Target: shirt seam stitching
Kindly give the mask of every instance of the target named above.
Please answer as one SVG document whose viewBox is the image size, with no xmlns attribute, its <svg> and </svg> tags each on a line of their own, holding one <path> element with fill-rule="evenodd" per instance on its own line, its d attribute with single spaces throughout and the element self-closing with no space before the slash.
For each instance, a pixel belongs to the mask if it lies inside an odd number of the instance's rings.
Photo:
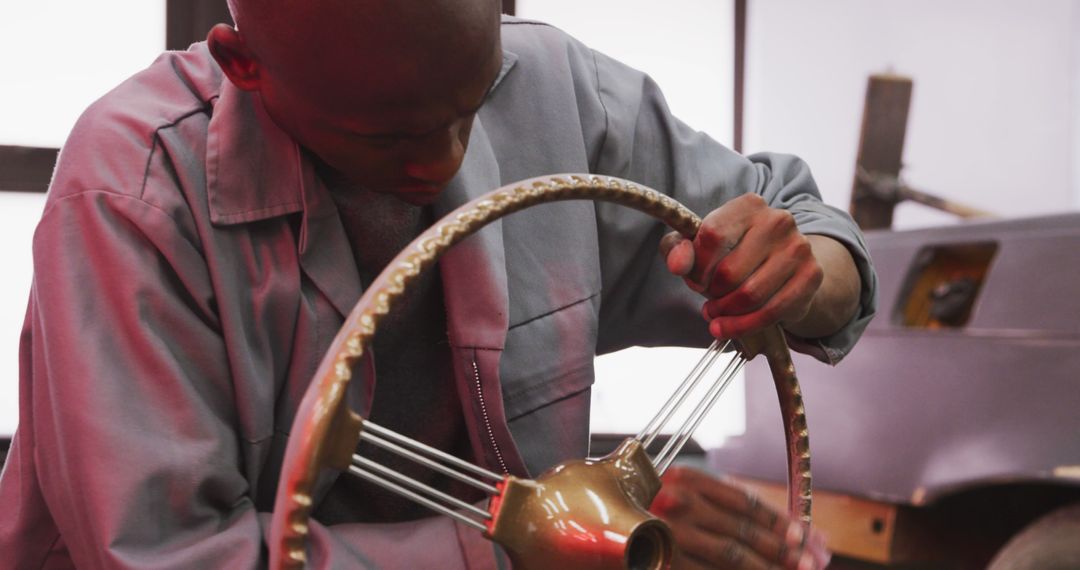
<svg viewBox="0 0 1080 570">
<path fill-rule="evenodd" d="M 44 554 L 38 567 L 39 570 L 43 570 L 46 566 L 49 559 L 50 554 L 59 542 L 61 541 L 62 537 L 61 533 L 58 530 L 54 539 L 50 543 L 48 547 L 44 550 Z"/>
<path fill-rule="evenodd" d="M 74 193 L 59 197 L 49 204 L 42 214 L 42 219 L 49 215 L 60 203 L 66 202 L 75 199 L 99 194 L 108 197 L 131 200 L 143 205 L 161 214 L 174 223 L 178 222 L 167 211 L 158 206 L 147 201 L 140 196 L 125 194 L 103 188 L 88 188 Z M 202 248 L 195 248 L 201 252 Z"/>
<path fill-rule="evenodd" d="M 163 130 L 175 127 L 183 121 L 193 116 L 200 114 L 204 114 L 208 111 L 205 102 L 202 106 L 191 110 L 179 116 L 171 121 L 154 128 L 152 138 L 152 142 L 147 157 L 138 197 L 140 201 L 145 201 L 144 196 L 150 175 L 151 167 L 155 153 L 159 150 L 160 134 Z"/>
<path fill-rule="evenodd" d="M 286 432 L 273 428 L 270 434 L 256 438 L 251 438 L 244 436 L 240 436 L 247 444 L 252 445 L 257 445 L 273 439 L 275 433 L 278 433 L 288 438 L 290 435 L 290 433 Z"/>
<path fill-rule="evenodd" d="M 596 83 L 596 95 L 604 116 L 604 133 L 600 143 L 600 146 L 597 152 L 597 164 L 590 165 L 590 170 L 595 171 L 604 152 L 610 133 L 610 118 L 608 110 L 604 102 L 601 92 L 601 85 L 598 61 L 597 60 L 597 51 L 590 49 L 594 68 L 594 72 Z"/>
<path fill-rule="evenodd" d="M 563 380 L 572 374 L 584 370 L 590 369 L 591 365 L 587 362 L 585 362 L 568 372 L 546 378 L 538 383 L 531 384 L 519 390 L 507 392 L 504 398 L 509 403 L 515 403 L 520 399 L 525 398 L 537 392 L 547 392 L 549 388 L 552 384 L 561 384 Z M 575 387 L 574 394 L 581 390 Z M 513 416 L 518 417 L 523 414 L 519 413 Z M 541 405 L 549 402 L 545 401 Z"/>
<path fill-rule="evenodd" d="M 224 224 L 230 225 L 254 222 L 259 220 L 251 220 L 233 221 L 234 218 L 251 215 L 260 215 L 264 212 L 285 208 L 302 208 L 304 202 L 295 200 L 291 200 L 285 202 L 252 209 L 245 209 L 236 211 L 224 212 L 219 213 L 218 216 Z M 287 212 L 283 211 L 278 215 L 286 215 L 290 213 L 295 213 L 300 210 L 292 210 Z"/>
<path fill-rule="evenodd" d="M 550 310 L 546 312 L 527 319 L 521 322 L 508 327 L 508 332 L 514 329 L 531 323 L 537 320 L 545 318 L 554 314 L 591 300 L 599 295 L 598 291 L 586 297 L 566 304 Z"/>
</svg>

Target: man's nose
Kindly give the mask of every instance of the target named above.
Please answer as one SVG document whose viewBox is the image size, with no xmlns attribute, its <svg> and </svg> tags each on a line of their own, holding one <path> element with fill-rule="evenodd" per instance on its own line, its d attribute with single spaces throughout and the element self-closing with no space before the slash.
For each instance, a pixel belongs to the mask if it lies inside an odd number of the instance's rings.
<svg viewBox="0 0 1080 570">
<path fill-rule="evenodd" d="M 418 141 L 416 148 L 408 158 L 405 169 L 408 176 L 415 179 L 434 184 L 443 184 L 447 182 L 456 174 L 462 163 L 465 152 L 465 144 L 461 136 L 461 127 L 456 125 L 432 134 L 422 141 Z"/>
</svg>

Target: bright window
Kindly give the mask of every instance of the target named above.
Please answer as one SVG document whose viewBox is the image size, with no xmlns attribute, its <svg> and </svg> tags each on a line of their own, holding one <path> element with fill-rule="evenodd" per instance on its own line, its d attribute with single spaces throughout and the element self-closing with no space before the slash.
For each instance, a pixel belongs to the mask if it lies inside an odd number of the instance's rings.
<svg viewBox="0 0 1080 570">
<path fill-rule="evenodd" d="M 587 0 L 517 0 L 517 14 L 523 18 L 540 20 L 555 25 L 595 49 L 649 74 L 661 87 L 674 114 L 695 128 L 728 145 L 732 142 L 734 9 L 732 0 Z"/>
<path fill-rule="evenodd" d="M 0 91 L 0 144 L 27 146 L 60 147 L 82 110 L 133 73 L 148 66 L 165 47 L 165 0 L 5 0 L 0 11 L 0 74 L 4 86 Z"/>
<path fill-rule="evenodd" d="M 13 434 L 18 418 L 17 394 L 18 362 L 18 343 L 28 297 L 31 278 L 31 239 L 33 230 L 41 214 L 45 198 L 43 194 L 12 193 L 0 192 L 0 226 L 3 230 L 3 246 L 0 250 L 0 267 L 4 268 L 4 278 L 0 280 L 0 334 L 0 437 Z"/>
<path fill-rule="evenodd" d="M 72 0 L 5 0 L 0 9 L 0 71 L 4 86 L 0 91 L 0 145 L 60 147 L 82 110 L 127 77 L 150 64 L 165 47 L 165 0 L 98 0 L 91 2 Z M 0 285 L 0 437 L 12 434 L 17 422 L 18 343 L 31 281 L 31 236 L 44 204 L 45 195 L 5 192 L 0 187 L 0 266 L 5 270 Z"/>
</svg>

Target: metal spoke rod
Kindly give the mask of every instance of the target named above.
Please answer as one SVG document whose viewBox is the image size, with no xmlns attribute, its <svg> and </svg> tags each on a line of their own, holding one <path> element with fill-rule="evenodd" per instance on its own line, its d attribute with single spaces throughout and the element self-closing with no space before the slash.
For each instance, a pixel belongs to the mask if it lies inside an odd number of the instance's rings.
<svg viewBox="0 0 1080 570">
<path fill-rule="evenodd" d="M 640 441 L 644 440 L 644 447 L 648 446 L 664 426 L 674 412 L 703 375 L 711 366 L 717 356 L 723 349 L 719 347 L 720 339 L 716 339 L 697 362 L 689 373 L 657 413 L 635 438 Z"/>
<path fill-rule="evenodd" d="M 349 473 L 481 531 L 487 531 L 484 522 L 492 517 L 487 511 L 378 463 L 358 454 L 353 454 Z M 500 491 L 494 486 L 467 473 L 498 481 L 504 480 L 502 476 L 460 459 L 454 456 L 366 420 L 362 420 L 359 439 L 419 464 L 441 474 L 476 488 L 488 495 L 497 495 Z"/>
<path fill-rule="evenodd" d="M 412 478 L 364 457 L 354 454 L 352 458 L 353 465 L 377 474 L 413 489 L 418 492 L 426 494 L 458 509 L 467 511 L 483 519 L 488 519 L 492 516 L 486 511 Z"/>
<path fill-rule="evenodd" d="M 681 448 L 682 446 L 679 441 L 685 433 L 688 426 L 692 424 L 694 420 L 720 386 L 724 386 L 724 380 L 732 375 L 732 370 L 738 357 L 737 356 L 728 361 L 723 371 L 717 378 L 698 402 L 679 428 L 672 434 L 661 450 L 656 455 L 653 459 L 653 465 L 657 467 L 664 463 L 665 459 L 672 456 L 671 451 L 676 448 Z"/>
<path fill-rule="evenodd" d="M 360 436 L 360 440 L 395 453 L 449 477 L 474 487 L 490 495 L 496 495 L 500 492 L 496 487 L 476 479 L 413 451 L 370 433 L 365 429 Z M 398 437 L 408 440 L 399 434 Z"/>
<path fill-rule="evenodd" d="M 463 470 L 493 481 L 502 481 L 505 476 L 482 468 L 452 455 L 432 447 L 366 420 L 362 424 L 364 432 L 369 432 L 396 443 L 450 464 Z"/>
<path fill-rule="evenodd" d="M 654 460 L 654 464 L 658 469 L 658 474 L 662 475 L 670 465 L 725 390 L 730 383 L 742 368 L 746 361 L 743 357 L 737 356 L 730 361 L 724 371 L 717 379 L 680 428 L 672 437 Z"/>
<path fill-rule="evenodd" d="M 412 500 L 437 512 L 483 532 L 487 530 L 483 523 L 428 498 L 360 467 L 353 465 L 348 468 L 352 474 L 395 493 Z"/>
<path fill-rule="evenodd" d="M 704 418 L 716 403 L 727 387 L 748 361 L 739 355 L 731 361 L 703 399 L 691 413 L 691 415 L 654 460 L 658 475 L 662 475 L 671 464 L 682 448 L 699 426 Z"/>
<path fill-rule="evenodd" d="M 643 442 L 642 448 L 647 449 L 652 443 L 666 424 L 712 366 L 721 353 L 727 348 L 731 341 L 726 341 L 722 347 L 719 340 L 715 340 L 665 404 L 638 435 L 636 439 Z"/>
</svg>

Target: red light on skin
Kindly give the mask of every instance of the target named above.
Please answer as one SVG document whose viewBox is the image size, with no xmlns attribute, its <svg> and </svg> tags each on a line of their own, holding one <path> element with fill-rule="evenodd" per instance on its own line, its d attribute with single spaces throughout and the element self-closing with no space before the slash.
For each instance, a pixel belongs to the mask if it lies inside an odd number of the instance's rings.
<svg viewBox="0 0 1080 570">
<path fill-rule="evenodd" d="M 508 483 L 508 478 L 505 478 L 494 485 L 499 492 L 490 498 L 488 511 L 491 516 L 486 522 L 486 535 L 490 538 L 494 530 L 495 525 L 498 520 L 505 490 Z"/>
<path fill-rule="evenodd" d="M 439 196 L 443 190 L 442 186 L 427 184 L 416 184 L 393 189 L 389 192 L 404 201 L 415 206 L 427 206 L 434 202 Z"/>
</svg>

